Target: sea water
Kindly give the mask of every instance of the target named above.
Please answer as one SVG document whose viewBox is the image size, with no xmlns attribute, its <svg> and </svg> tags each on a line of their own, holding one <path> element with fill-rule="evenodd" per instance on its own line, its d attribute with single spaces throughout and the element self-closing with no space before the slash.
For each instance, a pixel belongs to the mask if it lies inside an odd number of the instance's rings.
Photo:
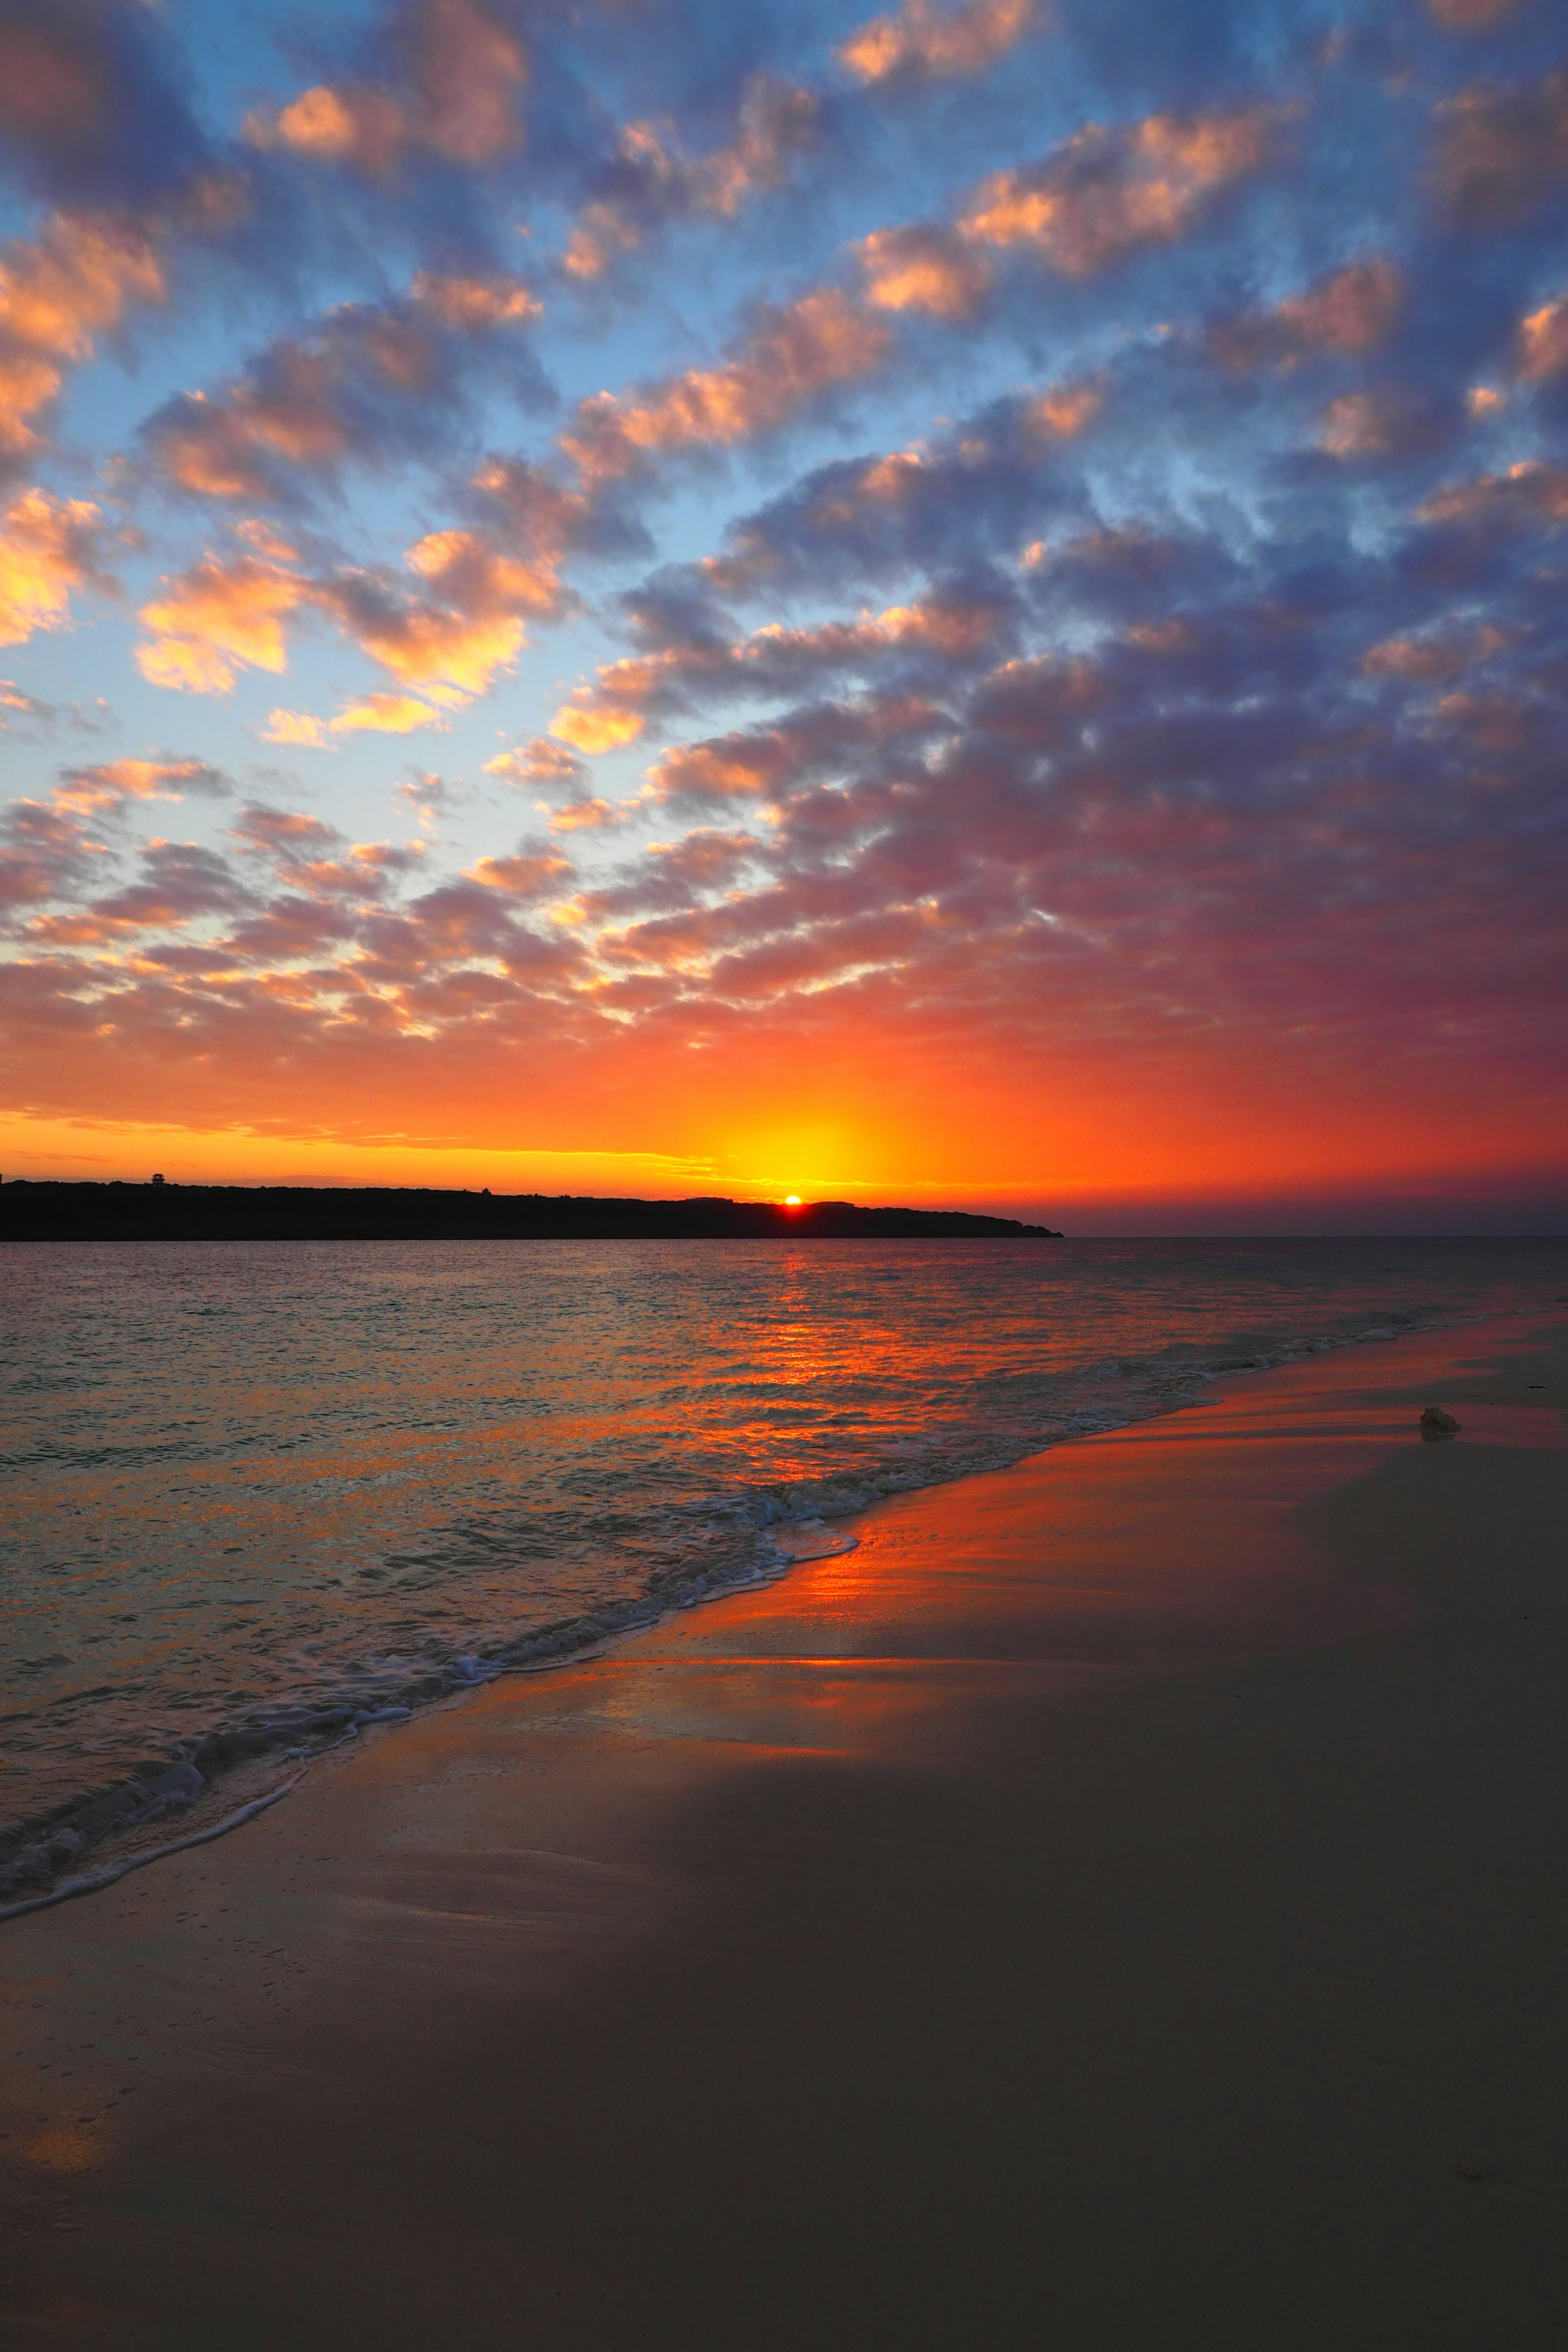
<svg viewBox="0 0 1568 2352">
<path fill-rule="evenodd" d="M 303 1749 L 494 1673 L 565 1654 L 613 1632 L 852 1541 L 852 1515 L 879 1496 L 1001 1466 L 1041 1447 L 1181 1406 L 1218 1373 L 1468 1317 L 1548 1306 L 1568 1290 L 1568 1244 L 1520 1242 L 536 1242 L 16 1244 L 0 1254 L 0 1900 L 76 1862 L 107 1828 L 177 1812 L 238 1756 Z"/>
</svg>

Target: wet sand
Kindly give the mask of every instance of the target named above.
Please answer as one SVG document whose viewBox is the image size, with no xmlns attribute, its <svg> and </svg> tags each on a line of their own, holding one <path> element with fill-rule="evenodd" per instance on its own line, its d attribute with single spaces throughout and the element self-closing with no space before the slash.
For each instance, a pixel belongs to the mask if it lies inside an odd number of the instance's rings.
<svg viewBox="0 0 1568 2352">
<path fill-rule="evenodd" d="M 244 1832 L 0 1930 L 0 2342 L 67 2347 L 726 2347 L 921 2346 L 1508 2352 L 1568 2341 L 1568 1320 L 1559 1315 L 1359 1349 L 1235 1383 L 1201 1408 L 868 1514 L 858 1549 L 623 1643 L 599 1662 L 493 1686 L 334 1758 Z M 1422 1444 L 1415 1418 L 1433 1400 L 1458 1414 L 1456 1441 Z"/>
</svg>

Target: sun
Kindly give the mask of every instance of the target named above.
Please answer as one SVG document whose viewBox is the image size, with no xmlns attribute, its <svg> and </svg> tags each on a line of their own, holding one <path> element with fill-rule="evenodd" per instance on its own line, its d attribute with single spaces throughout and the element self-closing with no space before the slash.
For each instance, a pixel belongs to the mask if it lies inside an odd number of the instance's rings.
<svg viewBox="0 0 1568 2352">
<path fill-rule="evenodd" d="M 785 1197 L 784 1206 L 792 1208 L 796 1208 L 803 1205 L 801 1196 L 793 1193 Z"/>
</svg>

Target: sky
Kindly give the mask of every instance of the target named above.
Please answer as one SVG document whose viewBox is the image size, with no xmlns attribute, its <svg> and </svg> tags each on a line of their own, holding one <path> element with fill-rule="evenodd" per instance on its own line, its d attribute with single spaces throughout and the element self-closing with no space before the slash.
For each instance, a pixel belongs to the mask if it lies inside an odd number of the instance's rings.
<svg viewBox="0 0 1568 2352">
<path fill-rule="evenodd" d="M 0 1 L 0 1176 L 468 1184 L 521 1191 L 857 1197 L 1041 1213 L 1071 1230 L 1562 1230 L 1568 1213 L 1564 866 L 1568 754 L 1568 29 L 1552 0 L 909 0 L 881 15 L 840 0 L 403 0 L 392 8 L 174 0 Z"/>
</svg>

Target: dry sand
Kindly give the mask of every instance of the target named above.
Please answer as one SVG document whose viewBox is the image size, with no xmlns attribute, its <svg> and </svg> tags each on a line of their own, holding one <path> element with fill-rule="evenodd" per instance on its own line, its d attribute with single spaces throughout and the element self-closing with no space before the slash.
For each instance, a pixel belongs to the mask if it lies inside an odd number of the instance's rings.
<svg viewBox="0 0 1568 2352">
<path fill-rule="evenodd" d="M 1037 2347 L 1226 2352 L 1522 2352 L 1568 2344 L 1568 1322 L 1560 1317 L 1362 1348 L 1236 1383 L 1202 1408 L 869 1513 L 858 1549 L 626 1642 L 602 1661 L 500 1685 L 363 1742 L 241 1833 L 0 1930 L 1 2341 L 71 2347 Z M 1458 1413 L 1458 1440 L 1422 1444 L 1415 1417 L 1432 1400 Z"/>
</svg>

